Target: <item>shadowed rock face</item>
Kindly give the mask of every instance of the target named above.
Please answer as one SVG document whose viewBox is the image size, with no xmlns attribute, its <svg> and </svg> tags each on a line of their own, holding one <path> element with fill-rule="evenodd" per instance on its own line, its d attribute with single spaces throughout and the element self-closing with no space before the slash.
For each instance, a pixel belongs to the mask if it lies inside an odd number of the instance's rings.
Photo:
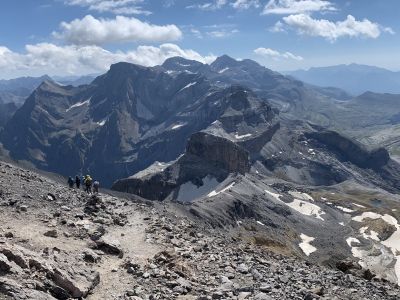
<svg viewBox="0 0 400 300">
<path fill-rule="evenodd" d="M 390 158 L 389 154 L 386 149 L 382 148 L 377 149 L 369 151 L 364 146 L 345 137 L 336 132 L 330 131 L 325 131 L 321 132 L 315 132 L 307 134 L 308 137 L 316 140 L 324 144 L 335 152 L 339 155 L 341 159 L 346 160 L 356 165 L 361 168 L 372 169 L 377 170 L 383 167 L 389 162 Z"/>
<path fill-rule="evenodd" d="M 226 170 L 230 173 L 239 173 L 244 174 L 249 171 L 250 167 L 248 157 L 249 153 L 236 144 L 223 138 L 204 133 L 205 132 L 200 132 L 191 136 L 188 143 L 186 153 L 189 155 L 193 155 L 214 165 L 222 168 Z"/>
<path fill-rule="evenodd" d="M 16 111 L 17 110 L 17 106 L 13 103 L 2 103 L 0 98 L 0 128 L 4 126 Z"/>
</svg>

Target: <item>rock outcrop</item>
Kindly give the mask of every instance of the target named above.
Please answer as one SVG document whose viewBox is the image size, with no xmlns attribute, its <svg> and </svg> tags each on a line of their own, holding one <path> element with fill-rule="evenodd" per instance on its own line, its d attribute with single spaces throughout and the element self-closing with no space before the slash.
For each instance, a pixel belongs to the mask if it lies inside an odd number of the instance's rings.
<svg viewBox="0 0 400 300">
<path fill-rule="evenodd" d="M 118 180 L 112 187 L 112 189 L 122 192 L 132 193 L 147 199 L 156 200 L 163 200 L 179 187 L 186 182 L 193 182 L 202 184 L 201 179 L 209 175 L 216 178 L 220 181 L 224 180 L 230 173 L 246 174 L 250 169 L 249 153 L 238 145 L 229 140 L 203 132 L 199 132 L 191 136 L 187 144 L 186 150 L 185 154 L 174 163 L 161 172 L 144 176 L 140 178 L 130 178 Z"/>
<path fill-rule="evenodd" d="M 364 146 L 359 143 L 344 136 L 336 132 L 332 131 L 323 131 L 319 132 L 314 132 L 306 134 L 309 138 L 314 139 L 327 146 L 332 151 L 337 153 L 340 159 L 344 161 L 348 161 L 356 165 L 361 168 L 371 169 L 378 170 L 384 166 L 389 162 L 390 158 L 389 154 L 387 150 L 383 148 L 372 150 L 367 150 Z"/>
</svg>

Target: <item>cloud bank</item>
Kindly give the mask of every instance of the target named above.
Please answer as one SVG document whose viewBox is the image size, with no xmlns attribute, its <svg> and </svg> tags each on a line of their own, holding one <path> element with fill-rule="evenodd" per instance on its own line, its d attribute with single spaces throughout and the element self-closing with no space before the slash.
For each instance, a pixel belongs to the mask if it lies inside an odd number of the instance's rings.
<svg viewBox="0 0 400 300">
<path fill-rule="evenodd" d="M 274 60 L 280 60 L 284 59 L 286 60 L 290 59 L 293 60 L 300 61 L 304 60 L 304 58 L 300 56 L 294 54 L 290 52 L 282 52 L 282 53 L 276 50 L 274 50 L 270 48 L 258 48 L 254 50 L 254 53 L 261 56 L 265 58 L 270 58 Z"/>
<path fill-rule="evenodd" d="M 107 12 L 122 15 L 139 15 L 137 14 L 147 15 L 151 14 L 151 12 L 143 9 L 139 4 L 143 3 L 145 0 L 64 0 L 64 3 L 71 6 L 77 6 L 86 7 L 92 11 L 96 11 L 102 13 Z"/>
<path fill-rule="evenodd" d="M 3 76 L 12 77 L 25 75 L 30 75 L 35 76 L 44 74 L 71 75 L 77 75 L 107 71 L 111 64 L 123 61 L 148 66 L 152 66 L 161 64 L 168 58 L 176 56 L 180 56 L 188 59 L 195 60 L 205 63 L 211 63 L 216 57 L 212 55 L 204 56 L 193 50 L 189 49 L 183 49 L 174 44 L 166 43 L 157 47 L 153 46 L 139 46 L 135 49 L 131 51 L 120 51 L 112 52 L 97 46 L 80 46 L 74 45 L 60 46 L 49 43 L 42 43 L 33 45 L 26 45 L 24 53 L 13 52 L 9 48 L 0 46 L 0 66 Z"/>
<path fill-rule="evenodd" d="M 309 13 L 321 11 L 335 11 L 336 9 L 334 5 L 330 1 L 320 0 L 270 0 L 265 6 L 262 14 L 290 14 Z"/>
<path fill-rule="evenodd" d="M 53 35 L 58 38 L 65 40 L 68 44 L 83 45 L 101 45 L 111 43 L 134 42 L 142 41 L 151 42 L 162 42 L 179 40 L 182 36 L 181 30 L 175 25 L 162 25 L 162 26 L 150 24 L 133 17 L 117 16 L 113 19 L 98 19 L 90 15 L 88 15 L 81 19 L 76 19 L 70 22 L 61 22 L 61 32 L 54 32 Z"/>
<path fill-rule="evenodd" d="M 394 33 L 391 28 L 385 28 L 378 24 L 366 19 L 360 21 L 355 19 L 352 15 L 348 15 L 344 21 L 333 22 L 325 19 L 315 19 L 308 15 L 304 14 L 298 14 L 296 15 L 290 15 L 283 18 L 284 23 L 298 32 L 299 34 L 317 37 L 323 37 L 329 41 L 333 42 L 342 37 L 359 37 L 376 39 L 384 32 Z"/>
</svg>

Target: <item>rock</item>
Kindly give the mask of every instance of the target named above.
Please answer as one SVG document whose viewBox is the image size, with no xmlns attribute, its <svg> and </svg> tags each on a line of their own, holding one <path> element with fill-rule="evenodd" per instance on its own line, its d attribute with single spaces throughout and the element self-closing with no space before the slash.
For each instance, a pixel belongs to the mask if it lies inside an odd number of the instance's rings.
<svg viewBox="0 0 400 300">
<path fill-rule="evenodd" d="M 108 254 L 120 256 L 118 257 L 122 258 L 123 256 L 123 251 L 119 242 L 119 241 L 108 236 L 104 236 L 99 239 L 100 240 L 95 241 L 97 248 Z"/>
<path fill-rule="evenodd" d="M 19 207 L 20 211 L 25 212 L 27 212 L 28 208 L 28 206 L 24 205 L 22 205 Z"/>
<path fill-rule="evenodd" d="M 11 268 L 12 267 L 9 260 L 8 259 L 5 255 L 0 253 L 0 273 L 3 272 L 8 272 Z"/>
<path fill-rule="evenodd" d="M 254 300 L 273 300 L 273 298 L 262 292 L 261 292 L 257 294 L 256 294 L 254 298 Z"/>
<path fill-rule="evenodd" d="M 56 229 L 52 229 L 54 230 L 50 230 L 44 233 L 43 235 L 49 237 L 56 238 L 58 237 L 58 233 Z"/>
<path fill-rule="evenodd" d="M 238 265 L 238 267 L 236 268 L 238 272 L 245 274 L 246 274 L 250 271 L 249 270 L 248 266 L 242 263 L 243 264 Z"/>
<path fill-rule="evenodd" d="M 263 277 L 261 273 L 256 269 L 252 269 L 251 272 L 255 281 L 256 280 L 258 281 L 262 279 Z"/>
<path fill-rule="evenodd" d="M 354 261 L 350 260 L 341 260 L 343 261 L 339 261 L 336 263 L 336 267 L 341 271 L 346 273 L 347 272 L 351 269 L 360 269 L 360 267 Z"/>
<path fill-rule="evenodd" d="M 224 295 L 223 292 L 219 291 L 215 291 L 217 292 L 212 293 L 212 299 L 219 299 L 223 298 Z"/>
<path fill-rule="evenodd" d="M 187 280 L 183 278 L 178 278 L 177 281 L 178 284 L 182 287 L 188 291 L 189 291 L 193 288 L 192 287 L 191 283 Z"/>
<path fill-rule="evenodd" d="M 7 232 L 3 235 L 7 238 L 13 238 L 14 236 L 15 235 L 11 232 Z"/>
<path fill-rule="evenodd" d="M 251 295 L 251 293 L 249 292 L 241 292 L 240 294 L 239 292 L 238 299 L 238 300 L 242 300 L 249 299 L 249 298 Z"/>
<path fill-rule="evenodd" d="M 317 287 L 313 289 L 312 288 L 311 292 L 316 295 L 321 296 L 325 295 L 324 294 L 324 288 L 322 287 Z"/>
<path fill-rule="evenodd" d="M 83 259 L 88 262 L 91 263 L 96 263 L 100 261 L 101 257 L 92 250 L 90 249 L 85 249 L 83 253 Z"/>
<path fill-rule="evenodd" d="M 90 291 L 96 286 L 97 286 L 100 281 L 100 276 L 98 272 L 94 272 L 90 273 L 86 272 L 82 272 L 81 274 L 77 274 L 73 277 L 69 276 L 65 271 L 55 268 L 54 270 L 49 272 L 49 277 L 59 286 L 68 291 L 71 296 L 75 298 L 86 297 Z"/>
<path fill-rule="evenodd" d="M 266 283 L 265 283 L 261 284 L 261 285 L 259 289 L 261 292 L 270 292 L 272 289 L 271 285 Z"/>
<path fill-rule="evenodd" d="M 0 247 L 0 253 L 4 254 L 7 258 L 9 261 L 13 261 L 20 267 L 24 269 L 28 269 L 29 268 L 29 264 L 26 258 L 19 248 L 6 245 L 4 247 Z"/>
</svg>

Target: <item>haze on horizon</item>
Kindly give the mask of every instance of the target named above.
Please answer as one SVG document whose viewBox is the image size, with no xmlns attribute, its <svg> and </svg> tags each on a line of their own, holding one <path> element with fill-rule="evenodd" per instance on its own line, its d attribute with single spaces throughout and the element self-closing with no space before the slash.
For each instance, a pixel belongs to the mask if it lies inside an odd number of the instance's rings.
<svg viewBox="0 0 400 300">
<path fill-rule="evenodd" d="M 400 69 L 399 49 L 400 41 L 397 37 L 400 25 L 396 14 L 400 9 L 400 2 L 393 0 L 382 1 L 372 0 L 367 5 L 364 1 L 292 0 L 206 0 L 201 1 L 183 0 L 150 1 L 146 0 L 48 0 L 26 1 L 4 0 L 0 5 L 0 66 L 2 70 L 0 78 L 12 78 L 21 76 L 58 75 L 81 75 L 105 72 L 113 62 L 125 61 L 150 66 L 160 64 L 169 57 L 178 56 L 209 63 L 218 56 L 226 54 L 238 59 L 250 58 L 273 70 L 282 71 L 352 63 L 372 65 L 396 71 Z"/>
</svg>

